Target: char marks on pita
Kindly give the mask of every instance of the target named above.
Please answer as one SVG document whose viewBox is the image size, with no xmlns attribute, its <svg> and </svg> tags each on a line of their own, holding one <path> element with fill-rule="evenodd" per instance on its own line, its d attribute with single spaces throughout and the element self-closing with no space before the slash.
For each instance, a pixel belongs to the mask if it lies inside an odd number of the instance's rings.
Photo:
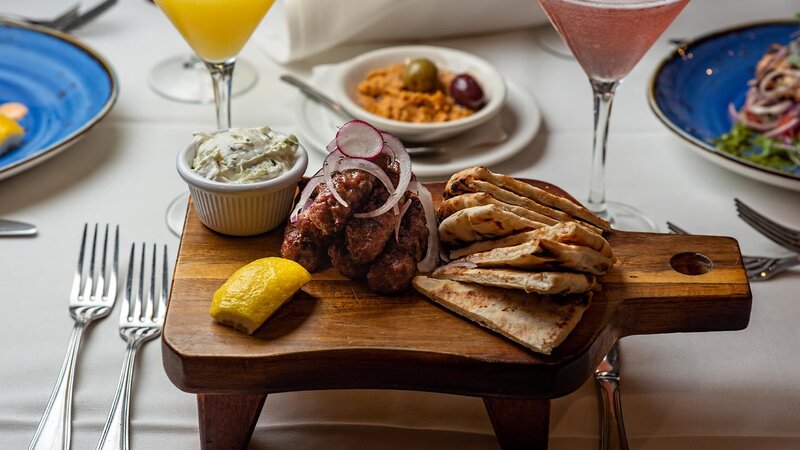
<svg viewBox="0 0 800 450">
<path fill-rule="evenodd" d="M 560 243 L 540 238 L 536 240 L 509 247 L 496 248 L 488 251 L 469 255 L 460 260 L 473 263 L 480 267 L 514 268 L 532 270 L 570 270 L 598 275 L 602 275 L 608 272 L 613 264 L 613 260 L 588 247 Z"/>
<path fill-rule="evenodd" d="M 590 301 L 592 293 L 556 297 L 464 283 L 421 276 L 413 278 L 414 287 L 433 301 L 536 352 L 548 355 L 564 341 L 580 320 Z"/>
<path fill-rule="evenodd" d="M 599 252 L 615 262 L 616 260 L 609 244 L 603 237 L 589 231 L 575 222 L 564 222 L 554 225 L 540 228 L 535 230 L 514 234 L 502 238 L 475 242 L 465 247 L 455 249 L 450 251 L 449 256 L 452 261 L 471 254 L 488 251 L 493 249 L 513 246 L 528 242 L 532 242 L 540 238 L 546 239 L 560 243 L 586 246 Z"/>
<path fill-rule="evenodd" d="M 481 240 L 507 236 L 522 231 L 546 227 L 543 223 L 533 221 L 506 211 L 495 205 L 483 205 L 460 210 L 443 220 L 439 225 L 440 242 L 453 246 L 458 246 Z"/>
<path fill-rule="evenodd" d="M 585 208 L 568 199 L 550 193 L 544 190 L 505 175 L 496 174 L 484 167 L 474 167 L 455 173 L 449 180 L 444 192 L 445 198 L 451 198 L 461 194 L 479 192 L 487 193 L 496 199 L 506 203 L 527 208 L 560 221 L 578 220 L 600 230 L 607 231 L 611 229 L 609 223 L 595 215 Z"/>
<path fill-rule="evenodd" d="M 541 294 L 560 295 L 583 293 L 592 290 L 596 285 L 595 277 L 589 274 L 565 272 L 533 272 L 511 269 L 493 269 L 471 268 L 446 265 L 437 269 L 432 273 L 432 277 L 488 286 L 521 290 L 528 293 L 533 292 Z"/>
</svg>

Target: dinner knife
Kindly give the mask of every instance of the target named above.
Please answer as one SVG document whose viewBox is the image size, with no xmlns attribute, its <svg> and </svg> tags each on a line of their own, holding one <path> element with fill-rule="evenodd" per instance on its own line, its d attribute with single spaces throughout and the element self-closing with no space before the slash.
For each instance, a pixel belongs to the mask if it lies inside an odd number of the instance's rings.
<svg viewBox="0 0 800 450">
<path fill-rule="evenodd" d="M 27 236 L 33 236 L 37 234 L 37 229 L 35 225 L 11 220 L 0 219 L 0 237 Z"/>
</svg>

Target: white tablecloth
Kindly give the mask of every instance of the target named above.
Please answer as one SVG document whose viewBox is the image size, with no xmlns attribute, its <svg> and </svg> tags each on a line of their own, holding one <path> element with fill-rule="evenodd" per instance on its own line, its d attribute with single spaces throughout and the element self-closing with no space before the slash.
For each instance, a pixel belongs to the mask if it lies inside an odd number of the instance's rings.
<svg viewBox="0 0 800 450">
<path fill-rule="evenodd" d="M 121 80 L 121 96 L 111 115 L 74 148 L 31 170 L 0 183 L 0 217 L 36 222 L 41 232 L 35 239 L 0 239 L 0 299 L 3 315 L 0 331 L 0 448 L 26 448 L 44 408 L 61 363 L 72 322 L 67 313 L 67 295 L 83 222 L 120 223 L 124 248 L 133 240 L 167 242 L 174 255 L 178 242 L 165 228 L 163 212 L 171 199 L 186 189 L 174 170 L 174 156 L 194 131 L 214 128 L 213 106 L 179 104 L 163 99 L 148 88 L 145 77 L 156 62 L 189 50 L 159 11 L 146 1 L 124 0 L 102 19 L 75 33 L 109 58 Z M 800 333 L 796 332 L 800 309 L 797 291 L 800 273 L 794 271 L 767 283 L 753 284 L 753 314 L 747 330 L 736 332 L 630 337 L 621 341 L 624 411 L 632 449 L 800 449 Z M 736 176 L 695 156 L 666 131 L 647 108 L 644 91 L 652 69 L 669 48 L 666 38 L 690 37 L 725 26 L 759 19 L 792 17 L 797 9 L 796 1 L 694 0 L 630 75 L 619 92 L 612 121 L 608 165 L 608 196 L 641 207 L 660 224 L 669 219 L 694 232 L 735 236 L 746 254 L 782 254 L 786 252 L 738 220 L 731 200 L 737 196 L 787 224 L 800 228 L 798 194 Z M 424 393 L 384 391 L 329 391 L 270 395 L 250 448 L 403 449 L 475 449 L 498 448 L 480 399 Z M 528 89 L 543 109 L 545 126 L 533 143 L 512 161 L 495 166 L 496 171 L 548 180 L 581 197 L 586 190 L 591 136 L 590 89 L 578 64 L 546 54 L 536 42 L 550 27 L 538 28 L 437 42 L 472 52 L 492 61 L 508 78 Z M 163 373 L 159 344 L 147 344 L 138 360 L 131 415 L 133 449 L 197 449 L 199 440 L 194 396 L 177 390 Z M 124 348 L 112 317 L 89 330 L 79 359 L 74 404 L 73 449 L 94 448 L 114 392 Z M 340 48 L 314 60 L 281 68 L 250 44 L 242 54 L 260 70 L 261 78 L 254 91 L 233 100 L 234 124 L 241 126 L 265 124 L 302 134 L 292 113 L 300 94 L 276 79 L 285 70 L 307 77 L 312 64 L 337 61 L 376 46 L 360 45 Z M 591 380 L 575 393 L 552 402 L 551 449 L 595 449 L 598 434 L 596 394 Z M 0 10 L 47 16 L 70 5 L 71 0 L 26 2 L 0 0 Z M 312 154 L 311 168 L 319 166 L 320 157 Z"/>
</svg>

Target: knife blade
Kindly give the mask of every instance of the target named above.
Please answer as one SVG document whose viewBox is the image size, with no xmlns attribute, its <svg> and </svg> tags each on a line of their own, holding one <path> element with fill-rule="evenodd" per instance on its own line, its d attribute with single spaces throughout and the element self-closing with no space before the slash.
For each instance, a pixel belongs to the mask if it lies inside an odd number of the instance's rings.
<svg viewBox="0 0 800 450">
<path fill-rule="evenodd" d="M 0 219 L 0 237 L 25 236 L 32 236 L 36 235 L 38 231 L 35 225 L 21 222 L 3 219 Z"/>
</svg>

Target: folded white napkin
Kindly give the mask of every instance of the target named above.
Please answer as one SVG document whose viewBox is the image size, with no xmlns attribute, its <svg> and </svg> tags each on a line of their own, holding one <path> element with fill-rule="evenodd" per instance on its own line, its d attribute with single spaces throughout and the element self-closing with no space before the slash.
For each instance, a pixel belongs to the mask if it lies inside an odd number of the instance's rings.
<svg viewBox="0 0 800 450">
<path fill-rule="evenodd" d="M 544 23 L 548 20 L 535 0 L 278 0 L 252 38 L 272 57 L 281 62 L 295 61 L 318 53 L 346 42 L 388 41 L 393 40 L 422 40 L 490 32 L 518 28 Z"/>
</svg>

